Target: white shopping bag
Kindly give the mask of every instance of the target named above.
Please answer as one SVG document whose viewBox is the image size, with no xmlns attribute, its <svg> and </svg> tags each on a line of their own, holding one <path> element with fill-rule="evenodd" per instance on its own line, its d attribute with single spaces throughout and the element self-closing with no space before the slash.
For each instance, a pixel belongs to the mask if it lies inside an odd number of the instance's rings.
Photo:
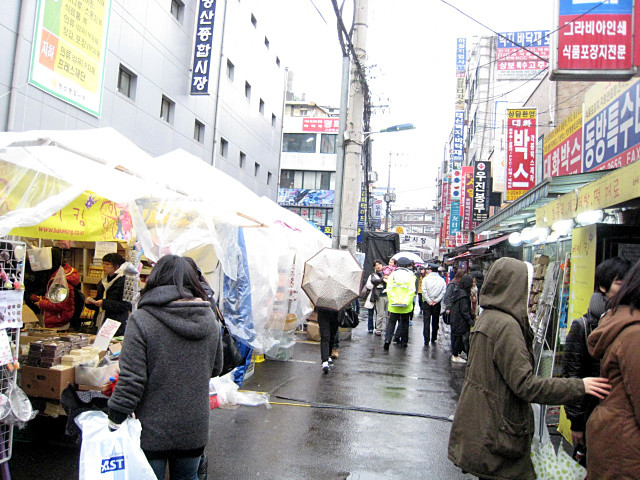
<svg viewBox="0 0 640 480">
<path fill-rule="evenodd" d="M 108 418 L 104 412 L 95 411 L 81 413 L 75 420 L 82 431 L 82 442 L 79 466 L 79 480 L 157 480 L 157 479 L 140 446 L 140 437 L 142 428 L 139 420 L 130 418 L 126 419 L 118 430 L 110 432 L 108 428 Z"/>
</svg>

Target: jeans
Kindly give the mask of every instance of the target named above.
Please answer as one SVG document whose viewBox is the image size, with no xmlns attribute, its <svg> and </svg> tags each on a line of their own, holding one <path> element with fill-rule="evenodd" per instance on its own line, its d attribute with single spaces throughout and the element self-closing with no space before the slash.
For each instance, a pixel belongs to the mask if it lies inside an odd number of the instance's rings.
<svg viewBox="0 0 640 480">
<path fill-rule="evenodd" d="M 368 329 L 369 331 L 373 331 L 374 327 L 374 308 L 370 308 L 372 309 L 368 309 Z"/>
<path fill-rule="evenodd" d="M 167 461 L 169 464 L 170 480 L 198 480 L 197 472 L 201 456 L 196 457 L 179 458 L 163 459 L 153 459 L 148 461 L 158 480 L 164 480 L 166 471 Z"/>
<path fill-rule="evenodd" d="M 322 362 L 327 362 L 335 343 L 335 337 L 339 335 L 338 324 L 338 312 L 323 310 L 319 310 L 318 313 L 317 318 L 319 326 L 321 341 L 321 358 Z"/>
<path fill-rule="evenodd" d="M 401 346 L 407 346 L 408 341 L 410 313 L 406 313 L 402 314 L 390 312 L 387 327 L 385 339 L 385 343 L 390 343 L 394 336 L 394 330 L 395 332 L 395 337 Z M 398 324 L 397 331 L 396 331 L 396 323 Z"/>
<path fill-rule="evenodd" d="M 441 309 L 441 304 L 437 303 L 434 305 L 430 305 L 426 301 L 423 306 L 423 335 L 425 343 L 429 342 L 429 338 L 433 343 L 437 340 L 439 325 L 439 320 Z M 429 325 L 431 322 L 431 333 L 429 337 Z"/>
</svg>

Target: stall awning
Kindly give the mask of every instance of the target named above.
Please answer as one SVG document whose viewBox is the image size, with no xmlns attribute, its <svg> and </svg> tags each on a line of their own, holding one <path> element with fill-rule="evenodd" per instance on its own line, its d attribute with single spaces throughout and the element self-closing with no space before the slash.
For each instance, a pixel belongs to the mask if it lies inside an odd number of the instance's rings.
<svg viewBox="0 0 640 480">
<path fill-rule="evenodd" d="M 475 255 L 480 255 L 491 247 L 503 242 L 508 239 L 509 235 L 502 236 L 487 240 L 479 243 L 469 248 L 469 252 Z"/>
<path fill-rule="evenodd" d="M 524 223 L 534 222 L 536 215 L 536 209 L 568 193 L 604 176 L 608 172 L 589 172 L 591 173 L 578 174 L 548 178 L 511 204 L 484 222 L 480 224 L 473 230 L 475 234 L 487 231 L 509 232 L 521 229 Z"/>
<path fill-rule="evenodd" d="M 536 226 L 540 227 L 549 226 L 559 220 L 570 219 L 585 211 L 596 210 L 617 206 L 640 197 L 640 162 L 636 162 L 610 172 L 602 172 L 606 174 L 600 178 L 572 191 L 545 205 L 536 212 Z"/>
</svg>

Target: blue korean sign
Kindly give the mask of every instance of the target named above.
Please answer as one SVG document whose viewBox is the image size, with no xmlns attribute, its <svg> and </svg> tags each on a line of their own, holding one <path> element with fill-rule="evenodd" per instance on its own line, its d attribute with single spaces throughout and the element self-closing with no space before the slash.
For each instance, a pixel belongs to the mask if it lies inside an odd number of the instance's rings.
<svg viewBox="0 0 640 480">
<path fill-rule="evenodd" d="M 516 48 L 521 49 L 522 46 L 529 48 L 530 47 L 549 47 L 549 30 L 538 30 L 536 31 L 506 32 L 501 32 L 498 41 L 498 48 Z"/>
<path fill-rule="evenodd" d="M 640 157 L 640 97 L 640 82 L 636 81 L 629 88 L 606 104 L 606 97 L 602 97 L 597 105 L 601 107 L 596 111 L 597 106 L 585 109 L 585 121 L 583 129 L 583 144 L 582 169 L 583 173 L 592 171 L 618 168 L 634 162 Z"/>
<path fill-rule="evenodd" d="M 633 0 L 611 0 L 607 1 L 595 0 L 591 1 L 585 0 L 560 0 L 559 11 L 561 16 L 567 15 L 600 14 L 631 14 L 633 7 Z"/>
<path fill-rule="evenodd" d="M 216 0 L 199 0 L 198 15 L 196 21 L 196 29 L 192 70 L 191 91 L 191 95 L 209 95 L 208 86 L 211 68 L 211 64 L 215 8 Z"/>
<path fill-rule="evenodd" d="M 461 164 L 463 160 L 464 154 L 464 111 L 456 111 L 454 115 L 453 142 L 453 146 L 451 160 L 454 163 Z M 449 167 L 453 169 L 454 165 L 453 164 Z"/>
<path fill-rule="evenodd" d="M 460 232 L 461 230 L 460 204 L 459 199 L 458 201 L 451 201 L 451 213 L 449 219 L 450 222 L 449 227 L 449 235 L 454 235 Z"/>
<path fill-rule="evenodd" d="M 465 71 L 466 67 L 466 38 L 457 38 L 456 69 L 458 71 Z"/>
</svg>

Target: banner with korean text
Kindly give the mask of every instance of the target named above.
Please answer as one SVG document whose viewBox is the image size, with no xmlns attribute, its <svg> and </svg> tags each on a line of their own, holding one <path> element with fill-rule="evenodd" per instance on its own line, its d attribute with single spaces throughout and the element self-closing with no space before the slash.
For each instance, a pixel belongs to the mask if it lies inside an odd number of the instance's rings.
<svg viewBox="0 0 640 480">
<path fill-rule="evenodd" d="M 111 0 L 84 1 L 80 9 L 76 0 L 40 0 L 37 5 L 29 79 L 29 83 L 44 91 L 97 117 L 101 115 L 103 83 L 111 6 Z"/>
<path fill-rule="evenodd" d="M 549 135 L 545 136 L 544 147 L 544 178 L 574 174 L 577 173 L 582 173 L 582 119 L 583 113 L 581 109 L 574 112 L 552 131 Z"/>
<path fill-rule="evenodd" d="M 215 0 L 199 0 L 195 30 L 192 73 L 191 90 L 191 95 L 209 95 L 208 86 L 212 64 L 212 51 L 215 10 L 216 3 Z"/>
<path fill-rule="evenodd" d="M 547 69 L 548 62 L 541 59 L 549 59 L 550 50 L 548 30 L 540 30 L 536 31 L 508 32 L 502 32 L 498 39 L 496 59 L 496 80 L 525 80 L 533 78 L 537 74 Z"/>
<path fill-rule="evenodd" d="M 302 118 L 302 132 L 317 132 L 334 133 L 338 133 L 339 129 L 339 118 Z"/>
<path fill-rule="evenodd" d="M 464 166 L 462 169 L 463 196 L 461 200 L 462 230 L 468 231 L 474 228 L 473 215 L 473 205 L 474 183 L 474 166 Z"/>
<path fill-rule="evenodd" d="M 508 120 L 507 128 L 507 201 L 515 201 L 536 185 L 536 177 L 537 115 L 537 109 L 507 109 L 507 116 Z"/>
<path fill-rule="evenodd" d="M 473 199 L 473 209 L 472 218 L 473 222 L 478 223 L 486 221 L 489 216 L 489 202 L 491 191 L 490 183 L 491 175 L 491 162 L 487 161 L 476 161 L 474 166 Z"/>
<path fill-rule="evenodd" d="M 597 84 L 585 94 L 583 138 L 584 151 L 582 158 L 582 172 L 619 168 L 640 159 L 640 84 L 640 80 L 635 79 L 628 82 L 612 82 L 604 84 Z"/>
</svg>

